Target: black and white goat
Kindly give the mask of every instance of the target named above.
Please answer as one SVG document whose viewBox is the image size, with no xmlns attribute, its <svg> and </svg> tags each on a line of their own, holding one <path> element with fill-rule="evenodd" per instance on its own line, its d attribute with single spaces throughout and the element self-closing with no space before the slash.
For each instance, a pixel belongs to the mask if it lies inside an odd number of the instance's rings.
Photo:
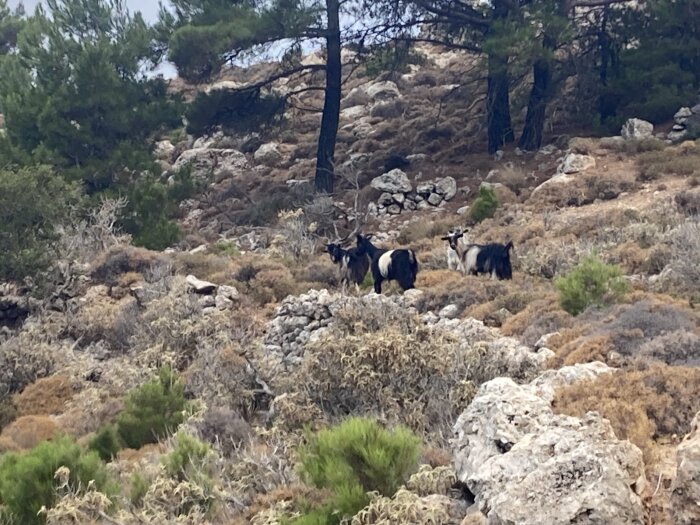
<svg viewBox="0 0 700 525">
<path fill-rule="evenodd" d="M 464 244 L 464 231 L 459 227 L 458 229 L 451 229 L 446 236 L 440 238 L 448 242 L 446 249 L 446 260 L 448 269 L 462 272 L 462 265 L 461 260 L 458 254 L 460 246 Z M 457 248 L 453 248 L 454 245 Z"/>
<path fill-rule="evenodd" d="M 347 250 L 342 248 L 341 244 L 337 243 L 330 243 L 325 246 L 332 262 L 339 266 L 340 282 L 344 293 L 351 282 L 355 284 L 356 290 L 359 290 L 359 286 L 364 280 L 370 265 L 369 256 L 356 247 Z"/>
<path fill-rule="evenodd" d="M 374 281 L 374 289 L 375 293 L 380 294 L 383 281 L 388 280 L 394 280 L 398 282 L 403 291 L 414 288 L 416 277 L 419 270 L 418 262 L 414 251 L 410 249 L 397 249 L 389 250 L 379 248 L 373 245 L 368 236 L 357 234 L 357 246 L 359 250 L 369 255 L 371 262 L 370 266 Z"/>
<path fill-rule="evenodd" d="M 464 233 L 455 233 L 442 238 L 450 243 L 450 248 L 456 252 L 460 261 L 461 271 L 465 274 L 477 275 L 481 273 L 486 273 L 491 275 L 492 279 L 512 279 L 512 268 L 510 258 L 510 252 L 513 247 L 512 240 L 505 244 L 496 243 L 492 243 L 484 245 L 474 244 L 460 244 L 458 240 L 463 237 Z"/>
</svg>

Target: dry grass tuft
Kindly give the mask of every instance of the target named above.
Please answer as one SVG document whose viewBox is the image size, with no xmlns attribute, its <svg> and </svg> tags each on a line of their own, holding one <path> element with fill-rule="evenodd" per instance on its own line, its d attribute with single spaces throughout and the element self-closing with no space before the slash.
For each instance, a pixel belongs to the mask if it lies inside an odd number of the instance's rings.
<svg viewBox="0 0 700 525">
<path fill-rule="evenodd" d="M 5 427 L 0 435 L 0 439 L 5 439 L 9 442 L 15 445 L 18 449 L 25 450 L 31 449 L 39 443 L 53 438 L 60 430 L 57 424 L 51 418 L 44 416 L 37 416 L 31 415 L 20 417 L 6 427 Z"/>
<path fill-rule="evenodd" d="M 66 409 L 66 404 L 71 400 L 74 394 L 74 389 L 72 384 L 70 378 L 64 375 L 54 375 L 49 377 L 40 379 L 34 383 L 26 387 L 21 393 L 14 396 L 14 402 L 18 410 L 19 415 L 23 416 L 34 415 L 49 415 L 59 413 Z"/>
<path fill-rule="evenodd" d="M 541 336 L 559 331 L 571 325 L 572 317 L 560 307 L 557 295 L 552 293 L 542 294 L 541 298 L 533 300 L 522 310 L 506 320 L 502 325 L 501 330 L 505 336 L 517 336 L 524 344 L 534 345 Z"/>
<path fill-rule="evenodd" d="M 689 431 L 692 418 L 700 409 L 700 369 L 665 365 L 659 363 L 647 364 L 640 361 L 635 368 L 602 375 L 595 380 L 573 384 L 558 391 L 554 401 L 555 411 L 579 417 L 590 411 L 597 411 L 611 422 L 618 438 L 630 440 L 643 451 L 645 461 L 649 465 L 654 463 L 655 457 L 653 440 L 661 436 L 684 435 Z"/>
<path fill-rule="evenodd" d="M 380 414 L 390 421 L 398 421 L 423 434 L 449 435 L 452 423 L 471 400 L 475 392 L 474 384 L 465 377 L 464 370 L 471 366 L 469 358 L 478 359 L 478 353 L 469 354 L 463 350 L 457 340 L 435 333 L 423 326 L 415 325 L 401 328 L 394 324 L 389 324 L 375 332 L 341 333 L 336 329 L 321 340 L 308 344 L 297 382 L 306 385 L 311 399 L 332 417 L 339 418 L 349 414 Z"/>
<path fill-rule="evenodd" d="M 397 238 L 397 242 L 402 245 L 406 246 L 419 241 L 445 235 L 451 229 L 457 225 L 458 221 L 451 218 L 449 219 L 440 219 L 432 221 L 421 220 L 413 221 L 406 226 L 399 234 Z"/>
<path fill-rule="evenodd" d="M 669 147 L 662 150 L 646 152 L 638 156 L 639 173 L 638 179 L 646 182 L 656 180 L 665 175 L 688 176 L 694 175 L 698 173 L 698 163 L 700 160 L 700 146 L 692 142 L 690 143 L 684 143 L 675 147 Z"/>
</svg>

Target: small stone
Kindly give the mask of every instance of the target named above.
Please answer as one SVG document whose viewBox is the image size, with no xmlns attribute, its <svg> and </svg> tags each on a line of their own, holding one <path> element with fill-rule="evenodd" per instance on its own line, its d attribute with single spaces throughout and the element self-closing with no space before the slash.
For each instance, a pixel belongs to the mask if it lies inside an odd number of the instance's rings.
<svg viewBox="0 0 700 525">
<path fill-rule="evenodd" d="M 401 193 L 396 193 L 392 195 L 393 201 L 400 205 L 404 204 L 404 203 L 406 199 L 405 194 Z"/>
<path fill-rule="evenodd" d="M 416 193 L 420 196 L 426 197 L 435 191 L 435 184 L 431 182 L 425 182 L 418 185 L 416 189 Z"/>
<path fill-rule="evenodd" d="M 377 201 L 380 206 L 388 206 L 392 204 L 394 200 L 391 193 L 385 192 L 380 195 L 380 196 Z"/>
<path fill-rule="evenodd" d="M 387 212 L 392 215 L 397 215 L 401 213 L 401 207 L 397 204 L 393 204 L 387 207 Z"/>
<path fill-rule="evenodd" d="M 654 127 L 652 123 L 637 118 L 633 118 L 626 121 L 621 130 L 621 136 L 626 140 L 652 138 Z"/>
<path fill-rule="evenodd" d="M 445 201 L 449 201 L 456 195 L 457 191 L 457 185 L 456 180 L 452 177 L 449 176 L 444 178 L 437 181 L 435 185 L 435 192 L 443 196 Z"/>
<path fill-rule="evenodd" d="M 222 285 L 218 287 L 217 296 L 222 296 L 233 301 L 239 299 L 240 295 L 238 291 L 234 286 L 226 285 Z"/>
<path fill-rule="evenodd" d="M 391 194 L 396 193 L 406 193 L 412 191 L 412 186 L 406 174 L 400 169 L 396 168 L 378 177 L 374 178 L 371 182 L 371 187 L 380 191 L 386 192 Z"/>
<path fill-rule="evenodd" d="M 217 285 L 207 281 L 201 280 L 190 274 L 186 278 L 186 283 L 190 289 L 197 293 L 202 294 L 211 294 L 217 289 Z"/>
<path fill-rule="evenodd" d="M 443 196 L 436 193 L 431 193 L 427 200 L 430 205 L 435 206 L 439 205 L 442 201 L 443 200 Z"/>
<path fill-rule="evenodd" d="M 459 307 L 454 304 L 449 304 L 444 307 L 439 311 L 438 316 L 441 318 L 451 319 L 455 319 L 459 314 Z"/>
</svg>

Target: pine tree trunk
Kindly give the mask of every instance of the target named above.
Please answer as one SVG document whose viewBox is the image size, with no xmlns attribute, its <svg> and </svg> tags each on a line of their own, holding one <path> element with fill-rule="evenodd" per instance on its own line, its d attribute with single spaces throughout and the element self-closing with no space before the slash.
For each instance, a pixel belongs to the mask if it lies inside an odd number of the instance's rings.
<svg viewBox="0 0 700 525">
<path fill-rule="evenodd" d="M 514 142 L 515 138 L 511 120 L 510 109 L 509 90 L 510 84 L 509 80 L 508 57 L 492 53 L 487 56 L 488 64 L 487 93 L 487 120 L 488 150 L 492 155 L 505 144 Z M 506 19 L 512 7 L 507 0 L 492 0 L 493 8 L 493 20 L 499 20 Z M 486 36 L 488 37 L 494 29 L 493 24 L 488 30 Z"/>
<path fill-rule="evenodd" d="M 509 80 L 507 59 L 492 54 L 488 56 L 487 103 L 487 119 L 488 149 L 489 153 L 494 153 L 505 144 L 512 143 L 515 139 L 511 121 L 509 98 Z"/>
<path fill-rule="evenodd" d="M 317 192 L 332 193 L 334 188 L 334 157 L 339 120 L 341 96 L 341 79 L 342 75 L 341 56 L 341 44 L 339 14 L 340 0 L 326 0 L 328 23 L 326 40 L 327 44 L 326 83 L 324 103 L 321 125 L 318 143 L 315 179 L 315 188 Z"/>
<path fill-rule="evenodd" d="M 551 85 L 551 69 L 549 60 L 546 58 L 541 58 L 536 61 L 533 66 L 533 83 L 529 99 L 524 128 L 518 145 L 522 149 L 528 151 L 533 151 L 538 149 L 542 146 L 543 131 L 545 120 L 545 116 Z"/>
</svg>

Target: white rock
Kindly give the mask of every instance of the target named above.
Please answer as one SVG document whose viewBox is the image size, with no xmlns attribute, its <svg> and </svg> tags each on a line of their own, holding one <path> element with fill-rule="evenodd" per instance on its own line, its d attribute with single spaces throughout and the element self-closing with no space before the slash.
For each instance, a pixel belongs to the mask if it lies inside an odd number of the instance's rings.
<svg viewBox="0 0 700 525">
<path fill-rule="evenodd" d="M 694 418 L 691 424 L 691 430 L 678 447 L 676 457 L 677 464 L 676 475 L 672 487 L 671 508 L 675 525 L 692 525 L 700 523 L 700 412 Z"/>
<path fill-rule="evenodd" d="M 369 115 L 369 111 L 366 105 L 357 105 L 343 109 L 340 113 L 340 118 L 346 120 L 355 120 Z"/>
<path fill-rule="evenodd" d="M 372 101 L 384 101 L 400 97 L 402 96 L 396 84 L 391 81 L 374 82 L 366 87 L 365 91 Z"/>
<path fill-rule="evenodd" d="M 206 93 L 209 93 L 213 91 L 220 90 L 234 90 L 239 89 L 245 85 L 236 81 L 228 80 L 223 80 L 214 83 L 208 86 L 205 90 Z"/>
<path fill-rule="evenodd" d="M 422 299 L 424 295 L 424 291 L 414 288 L 413 289 L 405 290 L 402 296 L 404 303 L 409 307 L 415 307 L 419 304 Z"/>
<path fill-rule="evenodd" d="M 448 201 L 452 199 L 457 193 L 457 185 L 456 181 L 453 177 L 449 176 L 436 181 L 435 188 L 435 192 L 443 196 L 444 200 Z"/>
<path fill-rule="evenodd" d="M 154 153 L 156 158 L 160 160 L 171 161 L 173 155 L 175 151 L 175 146 L 168 140 L 163 140 L 156 143 Z"/>
<path fill-rule="evenodd" d="M 272 142 L 261 145 L 254 154 L 254 159 L 258 162 L 268 166 L 276 166 L 283 158 L 282 154 L 279 150 L 278 143 Z"/>
<path fill-rule="evenodd" d="M 239 299 L 240 295 L 238 291 L 234 286 L 226 285 L 219 286 L 217 291 L 217 295 L 222 296 L 231 300 L 235 300 Z"/>
<path fill-rule="evenodd" d="M 626 140 L 651 138 L 653 135 L 653 130 L 654 128 L 652 123 L 637 118 L 633 118 L 627 120 L 621 129 L 621 136 Z"/>
<path fill-rule="evenodd" d="M 374 178 L 371 182 L 371 187 L 380 191 L 387 192 L 391 194 L 398 193 L 407 193 L 412 190 L 412 186 L 406 174 L 400 169 L 396 168 L 378 177 Z"/>
<path fill-rule="evenodd" d="M 449 304 L 444 307 L 439 311 L 438 316 L 441 318 L 451 319 L 455 319 L 459 314 L 459 307 L 454 304 Z"/>
<path fill-rule="evenodd" d="M 677 123 L 683 124 L 688 120 L 686 119 L 694 114 L 689 107 L 681 107 L 674 115 L 674 121 Z"/>
<path fill-rule="evenodd" d="M 244 154 L 239 151 L 231 149 L 205 148 L 198 148 L 184 151 L 173 165 L 173 169 L 177 171 L 190 163 L 192 167 L 192 173 L 195 178 L 207 178 L 211 172 L 216 180 L 221 180 L 222 177 L 236 177 L 241 175 L 248 166 L 248 162 Z"/>
<path fill-rule="evenodd" d="M 220 310 L 224 310 L 232 308 L 233 304 L 232 300 L 222 295 L 216 295 L 215 300 L 215 306 Z"/>
<path fill-rule="evenodd" d="M 559 172 L 565 174 L 572 174 L 587 170 L 596 166 L 596 162 L 594 157 L 587 155 L 573 153 L 569 153 L 564 159 L 562 163 L 559 167 Z"/>
<path fill-rule="evenodd" d="M 483 384 L 472 402 L 455 424 L 454 461 L 458 478 L 467 484 L 476 497 L 476 504 L 492 524 L 538 525 L 542 524 L 563 525 L 577 522 L 590 525 L 619 524 L 644 524 L 644 511 L 640 496 L 647 484 L 640 450 L 628 441 L 618 441 L 608 421 L 594 413 L 589 413 L 582 419 L 554 414 L 550 402 L 537 394 L 542 385 L 518 385 L 511 378 L 500 377 Z"/>
<path fill-rule="evenodd" d="M 435 184 L 431 182 L 424 182 L 417 185 L 416 190 L 416 194 L 427 197 L 428 196 L 435 191 Z"/>
<path fill-rule="evenodd" d="M 403 205 L 406 200 L 406 197 L 404 193 L 396 193 L 391 195 L 394 202 L 395 202 L 400 205 Z"/>
<path fill-rule="evenodd" d="M 687 130 L 682 130 L 684 131 L 672 131 L 668 133 L 667 137 L 670 141 L 675 142 L 679 142 L 683 140 L 684 140 L 687 135 Z"/>
<path fill-rule="evenodd" d="M 207 281 L 201 280 L 190 274 L 186 276 L 186 284 L 195 292 L 201 294 L 211 294 L 217 289 L 217 285 Z"/>
<path fill-rule="evenodd" d="M 387 207 L 387 212 L 392 215 L 397 215 L 401 213 L 401 207 L 397 204 L 392 204 L 388 206 Z"/>
<path fill-rule="evenodd" d="M 404 203 L 404 207 L 405 209 L 411 211 L 415 211 L 417 208 L 417 203 L 411 200 L 406 200 Z"/>
<path fill-rule="evenodd" d="M 204 244 L 201 245 L 189 251 L 190 254 L 193 254 L 202 253 L 206 251 L 208 247 L 208 245 Z"/>
<path fill-rule="evenodd" d="M 467 206 L 469 205 L 461 207 L 457 210 L 457 214 L 463 216 L 469 213 L 470 206 Z"/>
<path fill-rule="evenodd" d="M 431 193 L 428 198 L 427 200 L 430 205 L 434 206 L 438 206 L 443 200 L 443 196 L 438 194 L 439 193 Z"/>
<path fill-rule="evenodd" d="M 382 207 L 386 207 L 389 206 L 394 203 L 394 199 L 392 194 L 387 192 L 383 192 L 379 197 L 377 200 L 377 204 Z"/>
<path fill-rule="evenodd" d="M 417 154 L 408 155 L 406 158 L 412 164 L 416 163 L 416 164 L 421 162 L 427 159 L 429 157 L 425 154 L 421 153 Z"/>
</svg>

